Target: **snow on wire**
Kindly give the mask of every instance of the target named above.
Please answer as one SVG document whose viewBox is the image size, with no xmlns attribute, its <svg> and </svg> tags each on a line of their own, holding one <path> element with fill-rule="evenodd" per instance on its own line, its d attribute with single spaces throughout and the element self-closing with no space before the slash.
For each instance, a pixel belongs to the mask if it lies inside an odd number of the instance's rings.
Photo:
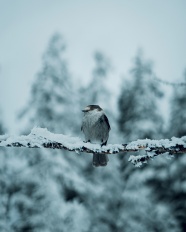
<svg viewBox="0 0 186 232">
<path fill-rule="evenodd" d="M 50 132 L 45 128 L 33 128 L 29 135 L 14 136 L 2 135 L 0 137 L 0 147 L 16 147 L 37 148 L 41 148 L 64 149 L 70 151 L 74 151 L 77 153 L 81 152 L 92 153 L 97 153 L 114 154 L 128 152 L 136 152 L 144 149 L 146 153 L 142 155 L 131 155 L 128 160 L 130 162 L 136 166 L 139 167 L 144 163 L 153 158 L 159 155 L 167 153 L 167 154 L 171 155 L 175 154 L 186 153 L 186 136 L 179 138 L 174 137 L 169 140 L 169 139 L 154 140 L 146 139 L 134 141 L 127 144 L 110 144 L 101 147 L 99 144 L 85 143 L 81 139 L 77 137 L 73 137 L 61 134 L 55 134 Z"/>
</svg>

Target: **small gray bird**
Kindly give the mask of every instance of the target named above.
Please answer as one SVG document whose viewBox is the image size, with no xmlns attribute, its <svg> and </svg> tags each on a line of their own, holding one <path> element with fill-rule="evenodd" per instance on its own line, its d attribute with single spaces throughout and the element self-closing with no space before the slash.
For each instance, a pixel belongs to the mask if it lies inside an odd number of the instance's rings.
<svg viewBox="0 0 186 232">
<path fill-rule="evenodd" d="M 84 114 L 81 130 L 82 130 L 85 136 L 85 138 L 86 142 L 97 143 L 101 145 L 102 146 L 107 144 L 108 136 L 109 138 L 110 125 L 107 117 L 104 113 L 102 108 L 100 106 L 96 105 L 89 105 L 83 110 Z M 93 166 L 97 167 L 100 166 L 106 166 L 108 161 L 108 158 L 106 154 L 100 154 L 94 153 L 93 156 Z"/>
</svg>

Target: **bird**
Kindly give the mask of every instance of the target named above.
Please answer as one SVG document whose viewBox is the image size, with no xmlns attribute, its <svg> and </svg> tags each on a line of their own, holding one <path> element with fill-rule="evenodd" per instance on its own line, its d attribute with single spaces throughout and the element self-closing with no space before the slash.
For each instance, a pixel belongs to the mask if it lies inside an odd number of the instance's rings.
<svg viewBox="0 0 186 232">
<path fill-rule="evenodd" d="M 101 146 L 106 145 L 109 137 L 109 132 L 111 129 L 109 122 L 109 121 L 102 108 L 98 105 L 88 105 L 82 110 L 84 114 L 83 118 L 82 123 L 81 129 L 84 134 L 85 138 L 85 142 L 100 144 Z M 103 154 L 93 153 L 93 159 L 92 163 L 94 167 L 105 166 L 106 166 L 109 160 L 107 154 Z"/>
</svg>

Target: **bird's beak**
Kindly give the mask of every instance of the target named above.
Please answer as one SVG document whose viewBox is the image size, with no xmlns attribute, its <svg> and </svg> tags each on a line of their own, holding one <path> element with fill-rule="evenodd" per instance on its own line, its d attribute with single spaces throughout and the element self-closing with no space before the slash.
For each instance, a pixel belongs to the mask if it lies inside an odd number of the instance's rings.
<svg viewBox="0 0 186 232">
<path fill-rule="evenodd" d="M 81 111 L 83 112 L 87 112 L 91 109 L 88 107 L 84 107 L 86 108 Z"/>
</svg>

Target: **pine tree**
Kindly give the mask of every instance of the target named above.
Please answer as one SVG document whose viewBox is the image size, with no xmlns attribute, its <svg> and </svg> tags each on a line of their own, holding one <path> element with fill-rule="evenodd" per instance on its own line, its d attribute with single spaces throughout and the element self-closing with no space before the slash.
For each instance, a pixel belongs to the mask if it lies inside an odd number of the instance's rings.
<svg viewBox="0 0 186 232">
<path fill-rule="evenodd" d="M 134 60 L 134 65 L 130 72 L 130 76 L 123 83 L 120 95 L 118 101 L 118 108 L 119 112 L 118 121 L 118 128 L 122 137 L 126 143 L 134 140 L 147 138 L 152 139 L 156 139 L 161 138 L 162 134 L 162 128 L 163 120 L 158 108 L 158 100 L 162 98 L 163 94 L 157 82 L 154 81 L 153 76 L 155 75 L 152 68 L 152 63 L 143 59 L 142 53 L 138 53 Z M 126 155 L 121 155 L 123 156 L 119 156 L 121 162 L 120 165 L 121 171 L 126 183 L 131 174 L 135 169 L 127 164 L 127 159 Z"/>
<path fill-rule="evenodd" d="M 160 89 L 157 82 L 155 82 L 152 78 L 154 74 L 152 68 L 152 64 L 149 62 L 144 60 L 142 56 L 138 54 L 134 61 L 134 66 L 130 73 L 130 79 L 123 82 L 122 89 L 119 99 L 118 104 L 119 111 L 118 124 L 119 129 L 121 133 L 124 137 L 127 142 L 138 139 L 150 138 L 157 139 L 161 137 L 162 120 L 162 116 L 159 112 L 157 102 L 163 95 L 163 93 Z"/>
<path fill-rule="evenodd" d="M 6 156 L 5 149 L 1 148 L 0 149 L 0 197 L 1 195 L 0 200 L 0 231 L 2 231 L 6 228 L 7 214 L 7 208 L 8 208 L 6 203 L 6 199 L 8 198 L 6 193 L 5 186 L 6 185 L 5 182 L 6 170 Z M 5 132 L 2 120 L 1 121 L 1 117 L 0 120 L 0 135 L 3 135 Z M 1 110 L 0 112 L 1 114 Z"/>
<path fill-rule="evenodd" d="M 20 155 L 23 161 L 25 160 L 27 167 L 27 173 L 18 178 L 18 183 L 22 196 L 21 208 L 13 207 L 16 210 L 19 224 L 16 224 L 17 231 L 26 231 L 26 229 L 32 231 L 60 231 L 62 227 L 64 231 L 88 231 L 89 223 L 89 213 L 85 206 L 81 204 L 84 195 L 91 185 L 85 181 L 85 177 L 81 174 L 86 162 L 86 158 L 80 157 L 76 157 L 70 153 L 64 151 L 50 150 L 42 150 L 30 150 L 25 153 Z M 78 123 L 74 118 L 77 108 L 73 106 L 76 101 L 76 95 L 64 56 L 65 47 L 63 38 L 59 34 L 55 34 L 51 39 L 47 50 L 43 59 L 43 66 L 32 86 L 31 99 L 27 106 L 23 111 L 21 115 L 30 119 L 27 127 L 31 128 L 36 125 L 40 127 L 45 127 L 51 131 L 58 133 L 63 133 L 68 134 L 77 129 Z M 76 228 L 79 221 L 87 221 L 87 223 L 81 224 Z M 80 131 L 80 126 L 78 129 Z"/>
<path fill-rule="evenodd" d="M 173 95 L 171 103 L 171 116 L 170 121 L 169 136 L 172 136 L 181 137 L 186 135 L 186 86 L 175 86 L 174 88 Z M 186 72 L 185 70 L 184 78 L 184 82 L 186 82 Z"/>
<path fill-rule="evenodd" d="M 87 98 L 83 99 L 86 101 L 85 105 L 92 104 L 99 104 L 105 106 L 106 106 L 105 101 L 108 100 L 109 95 L 109 91 L 106 82 L 107 84 L 108 79 L 108 75 L 110 71 L 111 67 L 110 68 L 110 63 L 108 59 L 103 53 L 99 52 L 95 52 L 94 56 L 95 66 L 93 70 L 92 77 L 92 79 L 90 83 L 86 89 L 84 89 L 84 92 L 87 97 Z"/>
<path fill-rule="evenodd" d="M 73 129 L 75 126 L 74 120 L 68 116 L 73 115 L 73 102 L 74 88 L 72 83 L 70 74 L 68 70 L 68 66 L 65 57 L 65 48 L 66 48 L 64 40 L 59 34 L 55 34 L 50 40 L 48 48 L 43 57 L 43 65 L 42 69 L 38 74 L 36 79 L 32 86 L 31 96 L 31 100 L 22 112 L 21 116 L 25 115 L 29 115 L 30 120 L 29 124 L 33 127 L 33 126 L 46 127 L 51 131 L 59 133 L 64 133 Z M 59 124 L 55 122 L 60 122 Z"/>
<path fill-rule="evenodd" d="M 186 176 L 185 172 L 186 166 L 186 154 L 182 154 L 174 157 L 170 160 L 162 160 L 160 164 L 160 162 L 154 164 L 154 175 L 151 175 L 151 177 L 147 178 L 147 184 L 152 187 L 154 193 L 159 202 L 162 202 L 168 204 L 171 210 L 170 213 L 172 215 L 176 218 L 178 222 L 178 226 L 180 227 L 181 231 L 186 231 L 186 214 L 185 216 L 186 208 L 185 200 L 186 198 L 186 190 L 185 186 L 186 182 Z M 173 94 L 171 101 L 171 111 L 170 118 L 169 127 L 166 134 L 167 137 L 180 137 L 186 135 L 186 86 L 174 86 Z M 184 81 L 186 81 L 186 74 L 184 77 Z"/>
<path fill-rule="evenodd" d="M 0 109 L 0 135 L 2 135 L 6 133 L 5 127 L 3 123 L 2 117 L 2 113 Z"/>
<path fill-rule="evenodd" d="M 162 134 L 162 130 L 163 120 L 162 116 L 159 112 L 158 105 L 158 101 L 163 97 L 163 93 L 160 89 L 158 83 L 154 81 L 153 76 L 155 75 L 152 68 L 152 63 L 145 60 L 141 54 L 138 54 L 135 58 L 133 67 L 130 72 L 130 76 L 123 82 L 121 92 L 118 101 L 119 116 L 118 119 L 118 127 L 121 135 L 124 139 L 126 143 L 134 140 L 147 138 L 156 139 L 161 138 Z M 173 231 L 177 230 L 177 220 L 172 216 L 165 222 L 164 218 L 168 217 L 170 210 L 168 205 L 158 201 L 155 201 L 153 193 L 145 181 L 151 171 L 151 166 L 143 166 L 140 170 L 128 164 L 127 160 L 128 158 L 127 153 L 119 155 L 120 164 L 119 168 L 121 177 L 123 193 L 120 200 L 118 223 L 119 232 L 124 228 L 127 231 Z M 161 213 L 158 212 L 162 209 Z"/>
</svg>

